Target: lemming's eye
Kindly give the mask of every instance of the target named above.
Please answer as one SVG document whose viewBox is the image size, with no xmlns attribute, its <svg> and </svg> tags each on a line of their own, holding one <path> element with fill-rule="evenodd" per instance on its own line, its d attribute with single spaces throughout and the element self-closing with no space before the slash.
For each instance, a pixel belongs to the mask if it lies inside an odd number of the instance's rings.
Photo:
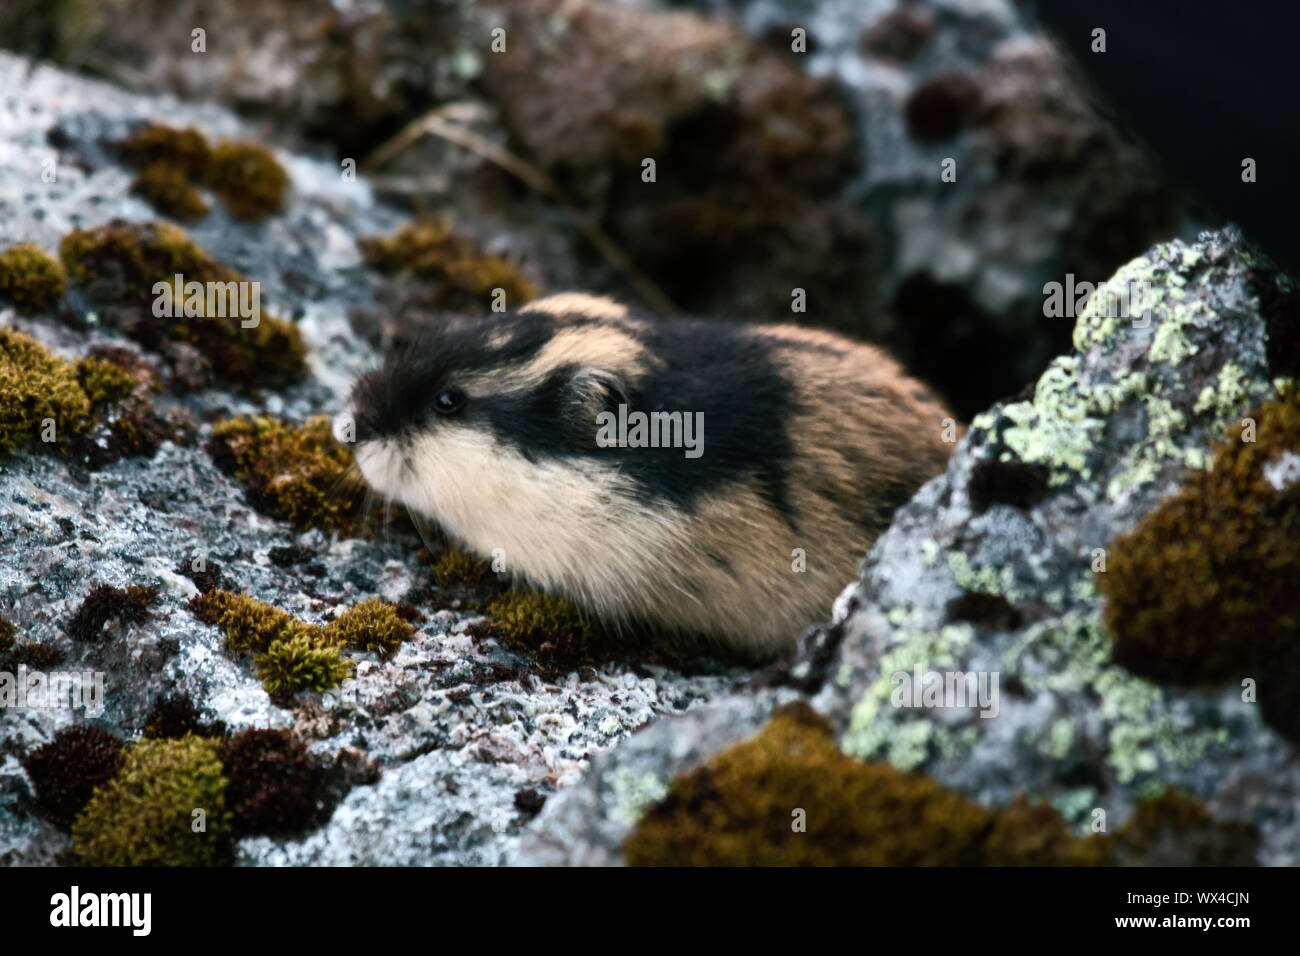
<svg viewBox="0 0 1300 956">
<path fill-rule="evenodd" d="M 460 411 L 464 407 L 466 395 L 458 390 L 454 389 L 446 389 L 439 393 L 434 402 L 434 408 L 440 415 L 451 415 Z"/>
</svg>

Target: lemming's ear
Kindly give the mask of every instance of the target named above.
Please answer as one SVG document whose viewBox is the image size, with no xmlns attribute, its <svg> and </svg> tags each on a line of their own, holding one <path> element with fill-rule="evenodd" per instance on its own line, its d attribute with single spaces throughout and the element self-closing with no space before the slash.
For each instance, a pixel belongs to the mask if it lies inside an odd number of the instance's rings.
<svg viewBox="0 0 1300 956">
<path fill-rule="evenodd" d="M 626 389 L 621 378 L 611 370 L 595 367 L 584 367 L 575 373 L 570 383 L 575 419 L 584 424 L 593 423 L 597 415 L 604 411 L 617 412 L 619 404 L 629 404 Z"/>
</svg>

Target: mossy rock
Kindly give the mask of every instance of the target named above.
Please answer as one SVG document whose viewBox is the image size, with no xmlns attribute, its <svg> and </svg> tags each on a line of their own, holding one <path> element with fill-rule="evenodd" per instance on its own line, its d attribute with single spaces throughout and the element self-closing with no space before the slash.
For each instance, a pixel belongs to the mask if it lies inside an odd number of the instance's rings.
<svg viewBox="0 0 1300 956">
<path fill-rule="evenodd" d="M 161 350 L 168 341 L 192 345 L 202 354 L 216 379 L 246 391 L 278 387 L 300 380 L 306 373 L 306 349 L 296 325 L 263 313 L 255 326 L 246 328 L 238 316 L 207 315 L 207 301 L 176 303 L 176 311 L 196 313 L 162 317 L 153 315 L 156 284 L 165 283 L 170 290 L 177 274 L 187 283 L 219 284 L 224 302 L 231 285 L 248 281 L 238 273 L 215 261 L 180 228 L 166 223 L 132 224 L 118 219 L 96 229 L 72 231 L 63 238 L 59 253 L 69 276 L 102 311 L 106 324 L 120 329 L 150 350 Z"/>
<path fill-rule="evenodd" d="M 78 864 L 109 866 L 212 866 L 229 862 L 232 821 L 224 800 L 227 781 L 222 769 L 219 741 L 190 736 L 176 740 L 142 740 L 127 752 L 122 768 L 112 780 L 97 789 L 72 826 L 73 856 Z M 196 832 L 195 827 L 202 819 L 204 830 Z"/>
<path fill-rule="evenodd" d="M 23 243 L 11 247 L 0 254 L 0 299 L 10 300 L 20 313 L 30 314 L 53 310 L 63 298 L 67 284 L 67 275 L 58 261 L 33 244 Z"/>
<path fill-rule="evenodd" d="M 1300 474 L 1294 466 L 1288 482 L 1281 478 L 1287 458 L 1300 465 L 1300 396 L 1292 389 L 1252 413 L 1256 441 L 1247 441 L 1241 424 L 1232 428 L 1218 448 L 1209 469 L 1191 474 L 1177 495 L 1162 502 L 1133 529 L 1115 540 L 1108 552 L 1108 569 L 1097 577 L 1097 586 L 1106 599 L 1105 620 L 1115 640 L 1115 659 L 1134 672 L 1156 681 L 1184 685 L 1208 685 L 1254 677 L 1267 684 L 1272 663 L 1288 652 L 1300 630 L 1300 548 Z M 1300 687 L 1275 687 L 1272 694 L 1296 695 Z M 1300 727 L 1278 728 L 1296 736 Z"/>
<path fill-rule="evenodd" d="M 760 733 L 719 753 L 702 766 L 673 780 L 665 796 L 644 814 L 625 843 L 626 860 L 633 865 L 763 866 L 770 865 L 995 866 L 1081 866 L 1141 863 L 1238 865 L 1252 862 L 1258 836 L 1250 826 L 1214 821 L 1200 803 L 1176 793 L 1141 803 L 1131 820 L 1115 834 L 1077 835 L 1053 807 L 1018 797 L 1001 809 L 989 809 L 921 774 L 902 772 L 887 764 L 860 762 L 840 752 L 828 721 L 803 702 L 778 709 Z"/>
</svg>

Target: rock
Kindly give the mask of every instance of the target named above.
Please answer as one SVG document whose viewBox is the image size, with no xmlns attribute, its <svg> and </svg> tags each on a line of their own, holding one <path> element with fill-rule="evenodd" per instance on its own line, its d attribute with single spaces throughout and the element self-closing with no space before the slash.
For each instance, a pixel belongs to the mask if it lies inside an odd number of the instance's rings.
<svg viewBox="0 0 1300 956">
<path fill-rule="evenodd" d="M 1077 832 L 1085 832 L 1103 809 L 1109 833 L 1130 820 L 1140 799 L 1171 789 L 1201 801 L 1215 819 L 1259 828 L 1261 864 L 1293 865 L 1300 860 L 1300 830 L 1291 809 L 1300 793 L 1300 776 L 1293 750 L 1235 685 L 1185 689 L 1142 680 L 1114 662 L 1096 585 L 1106 548 L 1178 489 L 1189 470 L 1207 467 L 1212 444 L 1251 409 L 1272 397 L 1279 366 L 1270 360 L 1270 338 L 1286 338 L 1294 320 L 1260 308 L 1274 275 L 1233 232 L 1212 232 L 1189 243 L 1164 242 L 1121 268 L 1091 299 L 1073 327 L 1074 351 L 1054 360 L 1032 391 L 977 415 L 946 470 L 903 507 L 867 557 L 861 581 L 845 595 L 837 621 L 822 639 L 811 640 L 789 683 L 811 690 L 810 702 L 831 722 L 843 753 L 925 774 L 989 807 L 1005 807 L 1019 794 L 1050 804 Z M 521 841 L 515 863 L 619 861 L 621 843 L 634 826 L 607 780 L 654 778 L 654 792 L 763 722 L 763 711 L 735 712 L 753 699 L 736 695 L 656 725 L 596 761 L 584 782 L 553 799 Z M 907 707 L 895 705 L 896 676 L 918 670 L 996 676 L 999 690 L 989 706 Z M 1132 288 L 1141 292 L 1126 312 L 1105 306 Z"/>
</svg>

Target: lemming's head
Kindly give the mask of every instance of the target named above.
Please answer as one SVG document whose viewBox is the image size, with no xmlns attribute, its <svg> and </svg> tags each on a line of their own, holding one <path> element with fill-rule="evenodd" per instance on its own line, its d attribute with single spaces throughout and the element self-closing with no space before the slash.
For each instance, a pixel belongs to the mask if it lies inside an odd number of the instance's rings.
<svg viewBox="0 0 1300 956">
<path fill-rule="evenodd" d="M 486 470 L 599 455 L 596 415 L 628 402 L 627 385 L 644 350 L 627 324 L 580 313 L 560 315 L 525 311 L 488 318 L 443 317 L 430 325 L 418 338 L 386 359 L 382 367 L 358 379 L 340 423 L 352 422 L 357 462 L 368 482 L 378 491 L 409 506 L 427 509 L 426 493 L 434 480 L 441 483 L 483 480 Z"/>
</svg>

